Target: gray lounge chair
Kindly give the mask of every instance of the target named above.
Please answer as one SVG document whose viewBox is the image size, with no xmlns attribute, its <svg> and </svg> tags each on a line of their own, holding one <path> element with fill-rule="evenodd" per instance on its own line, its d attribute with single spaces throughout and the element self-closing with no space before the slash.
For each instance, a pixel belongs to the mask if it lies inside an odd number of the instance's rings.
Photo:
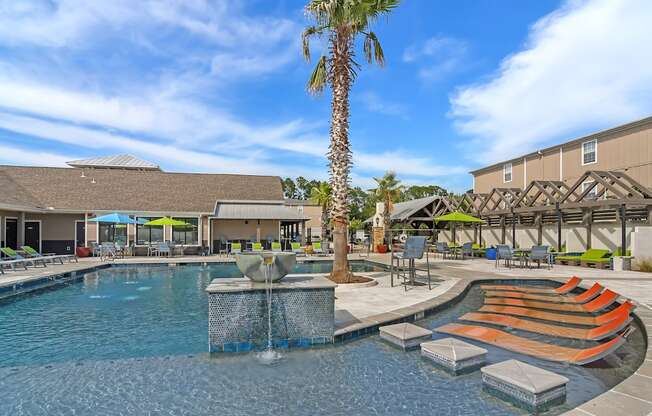
<svg viewBox="0 0 652 416">
<path fill-rule="evenodd" d="M 0 252 L 5 255 L 8 260 L 14 260 L 18 262 L 22 262 L 28 265 L 32 264 L 35 268 L 40 263 L 43 267 L 47 267 L 45 259 L 39 258 L 26 258 L 18 253 L 10 247 L 3 247 L 5 248 L 0 248 Z"/>
<path fill-rule="evenodd" d="M 5 266 L 9 266 L 12 270 L 16 270 L 16 266 L 20 266 L 25 270 L 27 270 L 27 262 L 23 260 L 10 260 L 0 259 L 0 274 L 5 274 L 4 270 Z"/>
<path fill-rule="evenodd" d="M 159 256 L 164 255 L 169 257 L 172 253 L 172 249 L 168 243 L 166 242 L 159 242 L 157 246 L 157 256 Z"/>
<path fill-rule="evenodd" d="M 21 246 L 21 248 L 25 254 L 27 258 L 38 258 L 43 259 L 52 263 L 56 261 L 63 265 L 63 260 L 68 260 L 70 263 L 73 260 L 78 261 L 76 255 L 59 255 L 52 253 L 41 254 L 30 246 Z"/>
</svg>

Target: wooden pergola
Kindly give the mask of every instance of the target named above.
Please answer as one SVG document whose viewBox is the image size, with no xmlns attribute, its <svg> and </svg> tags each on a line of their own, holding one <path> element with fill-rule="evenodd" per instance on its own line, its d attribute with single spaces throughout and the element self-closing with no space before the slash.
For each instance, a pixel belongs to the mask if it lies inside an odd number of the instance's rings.
<svg viewBox="0 0 652 416">
<path fill-rule="evenodd" d="M 525 189 L 513 188 L 495 188 L 487 194 L 466 193 L 459 197 L 441 197 L 435 208 L 435 216 L 442 215 L 448 212 L 459 211 L 482 218 L 490 226 L 500 226 L 502 230 L 501 241 L 505 242 L 507 227 L 511 225 L 512 241 L 516 243 L 516 225 L 536 226 L 538 230 L 538 245 L 542 242 L 543 225 L 557 224 L 557 249 L 561 251 L 562 241 L 562 224 L 578 224 L 586 227 L 586 241 L 589 249 L 591 242 L 591 228 L 594 223 L 605 222 L 621 222 L 621 252 L 626 254 L 626 221 L 652 222 L 652 191 L 621 171 L 586 171 L 571 187 L 560 181 L 534 180 Z M 480 242 L 482 229 L 478 227 Z"/>
</svg>

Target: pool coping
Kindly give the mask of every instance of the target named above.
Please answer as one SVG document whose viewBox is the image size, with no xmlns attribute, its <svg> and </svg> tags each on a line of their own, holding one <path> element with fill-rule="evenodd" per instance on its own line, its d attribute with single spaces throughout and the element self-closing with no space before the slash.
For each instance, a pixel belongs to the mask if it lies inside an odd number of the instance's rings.
<svg viewBox="0 0 652 416">
<path fill-rule="evenodd" d="M 642 304 L 637 304 L 637 308 L 632 315 L 638 321 L 646 339 L 646 351 L 643 363 L 629 377 L 610 389 L 588 401 L 563 414 L 563 416 L 599 416 L 605 414 L 604 409 L 624 410 L 617 405 L 625 400 L 628 406 L 627 411 L 628 416 L 642 415 L 649 415 L 652 410 L 652 402 L 649 395 L 649 385 L 652 381 L 652 311 Z M 334 340 L 335 344 L 378 333 L 379 326 L 405 322 L 415 322 L 449 307 L 462 300 L 472 285 L 488 281 L 494 282 L 519 280 L 528 281 L 551 281 L 564 284 L 564 279 L 558 278 L 512 278 L 482 277 L 474 279 L 460 279 L 449 290 L 434 298 L 406 307 L 362 318 L 357 322 L 336 330 Z M 583 283 L 579 286 L 588 290 L 587 285 Z M 602 410 L 597 413 L 593 413 L 594 409 Z"/>
</svg>

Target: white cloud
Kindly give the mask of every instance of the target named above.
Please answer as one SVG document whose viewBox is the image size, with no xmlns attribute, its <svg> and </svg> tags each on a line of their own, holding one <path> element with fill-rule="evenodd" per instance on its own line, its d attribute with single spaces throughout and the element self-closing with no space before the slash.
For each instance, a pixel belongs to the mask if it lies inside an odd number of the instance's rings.
<svg viewBox="0 0 652 416">
<path fill-rule="evenodd" d="M 427 81 L 437 81 L 456 70 L 466 62 L 468 51 L 468 46 L 465 41 L 450 37 L 439 36 L 428 39 L 422 44 L 409 46 L 403 53 L 403 61 L 407 63 L 411 63 L 419 65 L 418 74 L 421 79 Z"/>
<path fill-rule="evenodd" d="M 376 93 L 372 91 L 366 91 L 358 95 L 357 98 L 365 107 L 368 111 L 391 116 L 407 117 L 407 109 L 404 105 L 397 103 L 387 101 L 382 98 Z"/>
<path fill-rule="evenodd" d="M 472 156 L 482 163 L 490 163 L 523 153 L 580 131 L 611 126 L 649 115 L 652 111 L 652 56 L 650 24 L 652 20 L 652 2 L 645 0 L 596 0 L 592 1 L 569 1 L 560 9 L 541 19 L 532 26 L 524 49 L 504 59 L 497 73 L 488 81 L 462 88 L 451 98 L 452 114 L 459 131 L 472 137 L 475 147 Z"/>
<path fill-rule="evenodd" d="M 436 177 L 462 173 L 469 171 L 463 166 L 446 166 L 436 164 L 431 158 L 423 157 L 416 157 L 406 153 L 398 151 L 391 152 L 375 153 L 354 152 L 353 156 L 354 166 L 367 171 L 393 171 L 398 174 L 407 176 Z"/>
<path fill-rule="evenodd" d="M 19 148 L 7 145 L 0 144 L 0 163 L 5 163 L 14 165 L 29 166 L 53 166 L 57 167 L 66 166 L 64 162 L 75 159 L 71 157 L 57 153 L 38 151 L 34 149 L 29 149 Z"/>
</svg>

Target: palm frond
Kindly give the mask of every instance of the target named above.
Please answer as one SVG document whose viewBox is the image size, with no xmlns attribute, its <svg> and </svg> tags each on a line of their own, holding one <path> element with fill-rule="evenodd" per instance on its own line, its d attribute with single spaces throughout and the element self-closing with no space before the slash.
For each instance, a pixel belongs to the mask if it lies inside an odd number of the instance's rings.
<svg viewBox="0 0 652 416">
<path fill-rule="evenodd" d="M 314 35 L 322 35 L 324 28 L 316 26 L 311 26 L 306 28 L 302 34 L 302 48 L 304 59 L 308 62 L 310 62 L 310 50 L 309 46 L 310 38 Z"/>
<path fill-rule="evenodd" d="M 317 63 L 317 64 L 311 75 L 307 85 L 307 89 L 310 93 L 314 94 L 318 94 L 322 92 L 327 84 L 328 76 L 328 70 L 326 56 L 322 55 Z"/>
<path fill-rule="evenodd" d="M 381 45 L 377 37 L 374 32 L 369 32 L 365 38 L 365 55 L 369 63 L 372 63 L 371 54 L 372 44 L 373 46 L 373 57 L 379 66 L 384 66 L 384 53 Z M 366 46 L 368 42 L 369 46 Z"/>
</svg>

